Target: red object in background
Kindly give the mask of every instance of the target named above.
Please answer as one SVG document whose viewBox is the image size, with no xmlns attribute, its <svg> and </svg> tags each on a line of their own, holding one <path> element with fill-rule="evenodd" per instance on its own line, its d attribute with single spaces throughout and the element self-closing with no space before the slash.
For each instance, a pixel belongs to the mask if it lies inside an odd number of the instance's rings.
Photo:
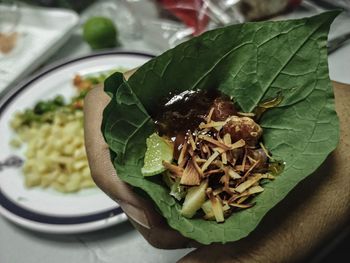
<svg viewBox="0 0 350 263">
<path fill-rule="evenodd" d="M 203 0 L 158 0 L 162 7 L 168 11 L 189 27 L 194 29 L 193 35 L 198 35 L 202 33 L 206 28 L 209 22 L 209 18 L 207 15 L 207 7 L 203 5 Z"/>
<path fill-rule="evenodd" d="M 208 15 L 208 9 L 207 5 L 205 5 L 203 0 L 157 0 L 162 7 L 173 15 L 189 27 L 194 29 L 194 36 L 198 35 L 205 31 L 210 19 Z M 252 17 L 247 16 L 248 20 L 262 20 L 267 19 L 279 14 L 292 11 L 294 9 L 299 6 L 302 0 L 281 0 L 281 2 L 277 3 L 274 1 L 269 2 L 269 0 L 248 0 L 246 1 L 242 0 L 242 5 L 246 2 L 251 4 L 256 2 L 258 11 L 262 8 L 263 13 L 254 13 Z M 259 1 L 266 1 L 265 9 L 261 7 L 262 2 Z M 281 6 L 280 10 L 277 6 Z"/>
</svg>

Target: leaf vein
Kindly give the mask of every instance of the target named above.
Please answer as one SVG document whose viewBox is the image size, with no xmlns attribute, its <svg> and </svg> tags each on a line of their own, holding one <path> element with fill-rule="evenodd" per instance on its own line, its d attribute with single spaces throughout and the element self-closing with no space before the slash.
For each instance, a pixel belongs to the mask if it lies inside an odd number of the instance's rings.
<svg viewBox="0 0 350 263">
<path fill-rule="evenodd" d="M 263 92 L 257 98 L 253 106 L 258 104 L 265 95 L 268 90 L 268 87 L 274 82 L 281 72 L 288 64 L 294 56 L 305 44 L 310 37 L 320 28 L 322 24 L 312 31 L 311 32 L 297 48 L 289 57 L 279 70 L 276 70 L 276 72 L 271 80 L 267 84 L 263 89 Z M 252 108 L 248 110 L 250 111 L 254 110 Z"/>
</svg>

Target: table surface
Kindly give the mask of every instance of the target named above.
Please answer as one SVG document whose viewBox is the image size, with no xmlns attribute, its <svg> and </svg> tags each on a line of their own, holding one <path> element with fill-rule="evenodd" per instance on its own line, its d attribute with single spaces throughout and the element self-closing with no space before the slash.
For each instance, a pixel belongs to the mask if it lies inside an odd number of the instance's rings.
<svg viewBox="0 0 350 263">
<path fill-rule="evenodd" d="M 65 262 L 85 262 L 83 263 L 96 262 L 175 262 L 192 249 L 166 250 L 156 249 L 149 245 L 137 231 L 133 228 L 129 222 L 125 222 L 105 229 L 89 233 L 69 235 L 57 235 L 34 232 L 20 227 L 0 217 L 0 263 L 15 262 L 37 263 L 44 262 L 58 263 Z M 350 75 L 348 72 L 350 68 L 350 44 L 332 53 L 329 57 L 329 66 L 331 79 L 337 81 L 350 84 Z M 78 27 L 75 32 L 64 46 L 52 57 L 45 63 L 46 65 L 64 59 L 68 59 L 89 54 L 91 53 L 91 49 L 82 40 L 81 35 L 81 31 Z M 156 46 L 147 39 L 143 39 L 135 40 L 123 45 L 122 49 L 127 50 L 139 51 L 151 53 L 156 55 L 161 53 L 167 49 L 167 43 L 160 43 Z M 343 14 L 333 23 L 330 34 L 330 38 L 344 33 L 350 30 L 350 14 Z M 156 13 L 155 6 L 149 1 L 145 1 L 141 7 L 138 2 L 137 10 L 132 10 L 150 18 L 155 19 Z M 300 17 L 312 14 L 315 10 L 302 9 L 297 12 L 290 15 L 287 17 Z"/>
</svg>

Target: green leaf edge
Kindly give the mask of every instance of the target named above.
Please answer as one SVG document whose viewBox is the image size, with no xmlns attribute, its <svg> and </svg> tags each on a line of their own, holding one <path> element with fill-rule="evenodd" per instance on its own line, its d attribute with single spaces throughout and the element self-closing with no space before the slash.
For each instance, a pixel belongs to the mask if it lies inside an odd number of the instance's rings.
<svg viewBox="0 0 350 263">
<path fill-rule="evenodd" d="M 264 210 L 251 226 L 249 230 L 233 229 L 227 232 L 221 228 L 221 224 L 200 219 L 187 219 L 179 216 L 180 207 L 171 196 L 167 194 L 166 189 L 159 185 L 153 183 L 137 176 L 140 167 L 136 165 L 127 165 L 121 164 L 117 157 L 114 164 L 121 179 L 134 186 L 139 187 L 146 191 L 157 205 L 167 220 L 170 226 L 179 231 L 185 236 L 192 238 L 204 244 L 209 244 L 213 242 L 226 242 L 238 240 L 248 235 L 251 231 L 255 229 L 266 213 L 285 197 L 299 182 L 314 172 L 323 161 L 327 158 L 328 154 L 334 150 L 339 140 L 339 122 L 334 109 L 334 99 L 331 85 L 328 77 L 327 98 L 328 102 L 331 101 L 329 110 L 334 112 L 332 126 L 335 127 L 334 134 L 334 139 L 332 144 L 328 146 L 327 151 L 323 153 L 323 157 L 318 159 L 318 165 L 315 165 L 296 180 L 290 183 L 289 187 L 278 197 L 271 201 L 268 209 L 265 209 L 261 206 L 258 208 Z M 240 215 L 238 219 L 241 222 L 252 219 L 250 217 L 253 213 L 254 207 L 248 210 L 238 213 L 228 219 L 225 223 L 236 219 L 237 215 Z M 337 11 L 331 11 L 320 15 L 332 17 L 331 22 L 339 12 Z M 197 229 L 196 236 L 193 235 L 194 228 L 192 222 L 197 222 L 204 227 L 198 227 L 201 231 Z M 215 238 L 208 238 L 208 234 L 216 232 Z M 109 94 L 113 93 L 113 89 L 105 88 Z M 267 184 L 266 190 L 271 189 L 271 184 Z M 211 225 L 212 229 L 208 230 L 205 226 Z M 277 179 L 273 184 L 274 189 L 276 186 Z M 114 81 L 114 89 L 118 86 Z M 260 195 L 255 199 L 258 203 Z M 107 107 L 105 111 L 112 110 Z M 285 171 L 282 176 L 287 176 Z M 102 131 L 105 132 L 103 124 Z M 105 87 L 111 87 L 109 84 Z M 264 127 L 266 130 L 270 127 Z M 215 229 L 215 231 L 210 230 Z"/>
</svg>

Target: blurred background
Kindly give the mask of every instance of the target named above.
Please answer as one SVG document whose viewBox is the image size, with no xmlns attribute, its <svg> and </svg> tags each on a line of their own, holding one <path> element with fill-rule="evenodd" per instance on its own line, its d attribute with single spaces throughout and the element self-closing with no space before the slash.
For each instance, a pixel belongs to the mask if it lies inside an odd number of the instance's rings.
<svg viewBox="0 0 350 263">
<path fill-rule="evenodd" d="M 81 0 L 77 1 L 57 0 L 25 0 L 19 1 L 1 0 L 2 7 L 0 19 L 0 57 L 2 61 L 0 65 L 0 78 L 4 83 L 0 84 L 0 92 L 11 83 L 18 82 L 18 75 L 22 77 L 28 75 L 29 71 L 33 72 L 45 59 L 45 65 L 63 58 L 71 58 L 88 54 L 93 51 L 113 48 L 148 52 L 156 55 L 207 30 L 237 23 L 270 19 L 274 20 L 301 17 L 318 13 L 328 9 L 340 8 L 345 10 L 333 25 L 330 35 L 330 39 L 338 37 L 332 44 L 331 50 L 336 49 L 347 41 L 349 28 L 347 21 L 349 14 L 349 1 L 345 0 L 332 1 L 328 0 L 270 0 L 266 1 L 250 0 L 195 0 L 191 1 L 171 0 L 156 0 L 152 1 L 144 0 Z M 16 76 L 5 71 L 11 66 L 11 58 L 28 49 L 29 42 L 36 41 L 30 35 L 35 34 L 22 26 L 38 23 L 38 17 L 33 10 L 37 8 L 48 10 L 55 8 L 61 8 L 75 12 L 78 17 L 77 22 L 72 22 L 75 26 L 69 25 L 65 28 L 58 29 L 57 22 L 51 29 L 62 30 L 62 35 L 56 43 L 39 54 L 44 58 L 22 74 L 18 71 Z M 340 72 L 330 68 L 332 78 L 344 82 L 344 69 L 347 65 L 341 57 L 337 55 L 330 58 L 330 64 L 334 60 L 338 60 Z M 97 16 L 110 20 L 112 27 L 99 28 L 105 21 L 94 21 L 87 23 L 89 19 Z M 42 21 L 41 26 L 44 30 L 49 25 L 49 21 Z M 49 41 L 43 32 L 36 39 L 43 37 L 42 41 Z M 106 43 L 106 39 L 112 38 L 112 44 Z M 31 17 L 36 17 L 36 21 Z"/>
<path fill-rule="evenodd" d="M 330 75 L 332 80 L 350 84 L 350 0 L 192 0 L 78 0 L 74 1 L 62 0 L 24 0 L 20 1 L 0 0 L 0 100 L 5 101 L 27 80 L 53 66 L 101 52 L 130 52 L 146 54 L 148 56 L 158 55 L 182 42 L 209 30 L 225 26 L 249 21 L 280 20 L 309 16 L 333 9 L 343 9 L 342 13 L 333 24 L 329 37 L 329 55 Z M 110 262 L 114 258 L 119 257 L 121 262 L 137 262 L 141 259 L 145 262 L 174 262 L 190 251 L 189 249 L 170 251 L 158 250 L 149 246 L 128 222 L 123 221 L 111 230 L 111 226 L 88 233 L 78 233 L 57 236 L 53 234 L 32 231 L 29 225 L 12 219 L 5 211 L 1 214 L 23 227 L 19 228 L 3 218 L 0 218 L 0 262 L 23 262 L 24 258 L 21 251 L 26 255 L 26 262 L 41 262 L 36 255 L 40 255 L 48 260 L 52 255 L 71 263 L 71 254 L 75 258 L 74 262 Z M 307 262 L 345 262 L 343 258 L 348 258 L 350 246 L 349 230 L 345 230 L 318 250 Z M 77 81 L 73 84 L 80 87 L 93 83 L 100 83 L 104 76 L 98 75 L 91 83 L 91 78 L 87 78 L 89 83 Z M 5 155 L 0 155 L 0 177 L 2 168 L 13 165 Z M 33 106 L 38 101 L 32 101 Z M 136 253 L 130 247 L 135 247 Z M 126 68 L 131 65 L 125 63 Z"/>
</svg>

